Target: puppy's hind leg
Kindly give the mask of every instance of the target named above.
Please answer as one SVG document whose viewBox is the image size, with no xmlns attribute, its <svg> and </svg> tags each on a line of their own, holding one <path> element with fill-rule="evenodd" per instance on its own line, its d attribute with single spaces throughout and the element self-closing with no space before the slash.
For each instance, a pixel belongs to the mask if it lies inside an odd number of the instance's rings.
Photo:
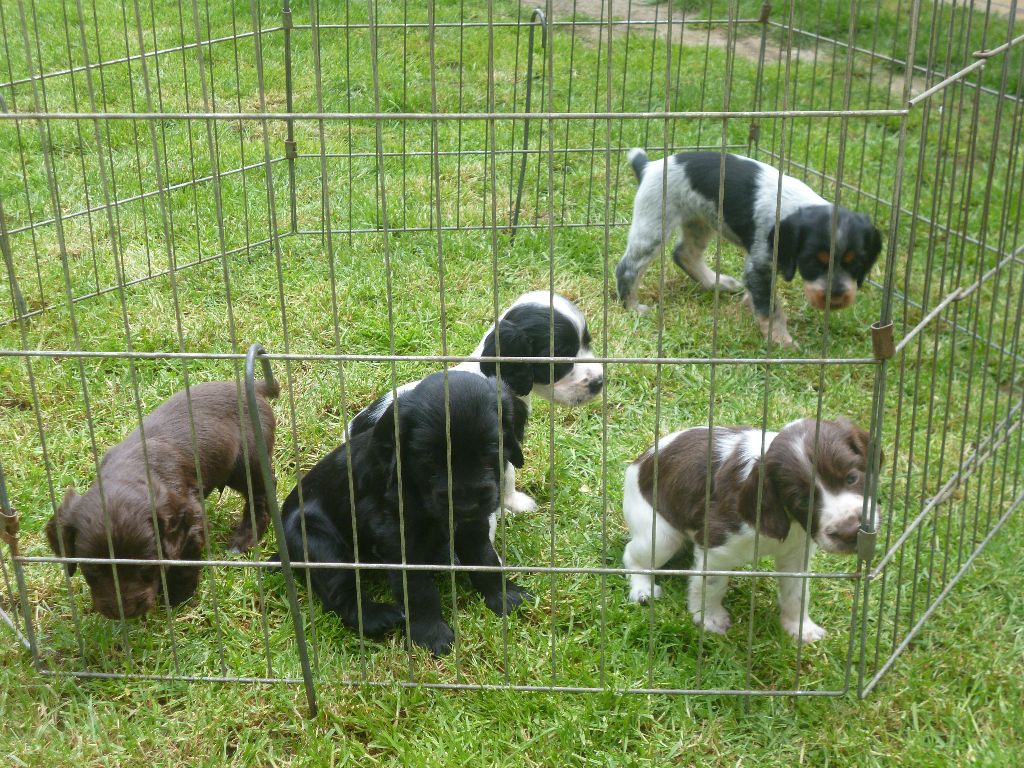
<svg viewBox="0 0 1024 768">
<path fill-rule="evenodd" d="M 689 276 L 705 290 L 722 290 L 734 292 L 742 290 L 742 286 L 735 278 L 713 271 L 704 260 L 704 253 L 713 231 L 702 220 L 696 219 L 685 224 L 682 229 L 682 237 L 673 252 L 673 261 Z"/>
<path fill-rule="evenodd" d="M 685 537 L 655 511 L 640 492 L 637 481 L 639 471 L 635 464 L 627 469 L 624 487 L 623 511 L 631 537 L 624 551 L 623 562 L 626 569 L 656 569 L 665 564 L 678 550 Z M 661 589 L 655 583 L 653 574 L 635 573 L 629 575 L 630 583 L 629 601 L 644 603 L 660 597 Z"/>
<path fill-rule="evenodd" d="M 396 604 L 375 602 L 366 596 L 365 580 L 357 585 L 357 574 L 352 569 L 308 569 L 309 582 L 326 610 L 337 614 L 346 626 L 363 632 L 366 636 L 377 636 L 402 625 L 405 615 Z M 339 539 L 334 524 L 326 515 L 315 500 L 307 500 L 304 504 L 305 532 L 298 512 L 288 516 L 285 526 L 286 541 L 293 566 L 300 570 L 305 562 L 328 563 L 351 563 L 355 559 L 352 549 Z"/>
<path fill-rule="evenodd" d="M 647 221 L 648 217 L 635 217 L 629 233 L 626 251 L 618 263 L 615 272 L 618 297 L 626 309 L 643 313 L 649 311 L 649 307 L 637 302 L 637 285 L 659 252 L 664 242 L 662 228 L 658 221 Z"/>
</svg>

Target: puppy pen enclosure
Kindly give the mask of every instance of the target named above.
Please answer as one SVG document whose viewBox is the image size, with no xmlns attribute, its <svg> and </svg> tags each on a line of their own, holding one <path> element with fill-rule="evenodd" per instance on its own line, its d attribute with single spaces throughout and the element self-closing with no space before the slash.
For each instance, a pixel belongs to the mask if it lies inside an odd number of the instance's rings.
<svg viewBox="0 0 1024 768">
<path fill-rule="evenodd" d="M 312 682 L 589 691 L 838 695 L 872 690 L 1021 501 L 1022 158 L 1024 40 L 1009 18 L 988 7 L 886 0 L 779 4 L 709 0 L 670 4 L 556 0 L 539 9 L 510 2 L 304 4 L 2 0 L 0 227 L 7 309 L 1 329 L 0 496 L 13 543 L 2 559 L 2 617 L 42 674 L 299 682 L 307 643 Z M 245 348 L 262 341 L 282 385 L 274 466 L 281 491 L 342 439 L 347 420 L 380 393 L 466 356 L 501 309 L 523 291 L 549 287 L 574 299 L 588 316 L 608 385 L 596 402 L 571 411 L 535 402 L 521 480 L 541 509 L 501 520 L 498 551 L 538 597 L 534 607 L 503 620 L 486 613 L 450 572 L 444 575 L 446 612 L 458 636 L 453 656 L 439 662 L 391 637 L 377 642 L 344 630 L 300 587 L 298 631 L 293 628 L 281 573 L 263 561 L 277 549 L 272 534 L 248 557 L 226 555 L 226 521 L 239 503 L 229 494 L 208 501 L 211 531 L 201 589 L 192 602 L 125 623 L 92 615 L 81 579 L 67 577 L 42 534 L 67 485 L 87 486 L 103 455 L 163 399 L 193 381 L 242 377 Z M 685 578 L 661 578 L 667 595 L 646 607 L 627 605 L 620 504 L 622 468 L 659 436 L 688 425 L 747 423 L 774 429 L 797 417 L 839 415 L 869 424 L 880 510 L 868 505 L 861 552 L 853 559 L 819 556 L 810 580 L 814 615 L 830 634 L 816 646 L 794 645 L 776 625 L 771 571 L 737 574 L 728 603 L 736 624 L 724 639 L 698 631 L 685 611 Z M 615 301 L 612 271 L 624 245 L 635 185 L 624 154 L 643 145 L 652 157 L 695 147 L 749 154 L 804 180 L 830 200 L 869 214 L 883 233 L 883 254 L 853 309 L 820 313 L 804 306 L 798 288 L 779 285 L 800 350 L 766 347 L 738 297 L 700 293 L 663 257 L 640 288 L 656 311 L 630 316 Z M 737 276 L 742 253 L 717 239 L 708 260 Z M 688 576 L 689 563 L 677 562 L 664 574 Z"/>
</svg>

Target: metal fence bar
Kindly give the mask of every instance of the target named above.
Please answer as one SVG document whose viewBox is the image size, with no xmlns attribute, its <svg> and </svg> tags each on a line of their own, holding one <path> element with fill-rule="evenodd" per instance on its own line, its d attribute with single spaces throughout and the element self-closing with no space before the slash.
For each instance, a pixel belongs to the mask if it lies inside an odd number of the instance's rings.
<svg viewBox="0 0 1024 768">
<path fill-rule="evenodd" d="M 276 536 L 281 570 L 284 577 L 288 602 L 295 634 L 310 717 L 316 717 L 318 707 L 306 643 L 303 615 L 298 603 L 297 593 L 285 536 L 285 531 L 277 501 L 276 486 L 266 442 L 259 416 L 259 411 L 255 388 L 255 361 L 259 356 L 265 381 L 273 385 L 274 379 L 272 368 L 261 345 L 253 344 L 246 355 L 245 384 L 248 411 L 257 449 L 263 484 L 267 492 L 267 501 Z"/>
</svg>

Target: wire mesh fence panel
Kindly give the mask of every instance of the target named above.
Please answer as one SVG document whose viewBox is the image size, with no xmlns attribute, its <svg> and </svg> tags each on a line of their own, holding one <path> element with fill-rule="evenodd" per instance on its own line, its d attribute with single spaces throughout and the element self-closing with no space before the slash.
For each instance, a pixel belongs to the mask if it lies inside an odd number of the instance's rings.
<svg viewBox="0 0 1024 768">
<path fill-rule="evenodd" d="M 449 687 L 828 695 L 871 691 L 1021 500 L 1022 82 L 1021 27 L 992 9 L 902 2 L 573 2 L 213 3 L 7 2 L 0 3 L 0 227 L 7 306 L 0 320 L 0 464 L 5 514 L 21 523 L 2 559 L 1 617 L 44 674 L 302 682 L 307 652 L 314 680 Z M 379 398 L 448 367 L 498 373 L 494 405 L 518 413 L 520 432 L 497 440 L 523 447 L 522 468 L 499 462 L 500 506 L 523 510 L 493 517 L 497 565 L 468 544 L 459 504 L 459 374 L 444 378 L 445 446 L 419 459 L 405 454 L 403 396 L 388 411 L 398 431 L 362 437 L 356 415 Z M 322 462 L 328 456 L 353 508 L 374 494 L 365 463 L 388 439 L 405 492 L 394 497 L 398 561 L 361 519 L 329 533 L 360 557 L 319 556 Z M 250 444 L 243 358 L 251 342 L 263 343 L 280 386 L 271 459 L 294 562 L 282 570 L 279 535 L 252 499 L 263 482 Z M 830 422 L 841 416 L 862 427 L 860 534 L 842 546 L 826 546 L 838 448 Z M 132 557 L 120 544 L 112 450 L 139 430 L 142 505 L 147 549 Z M 236 473 L 209 488 L 202 482 L 209 425 L 197 384 L 227 381 L 225 430 L 241 435 Z M 767 468 L 797 419 L 810 419 L 805 447 L 794 454 L 807 477 L 783 508 L 792 536 L 765 528 L 776 491 Z M 177 461 L 198 484 L 179 507 L 193 510 L 193 549 L 174 549 L 183 529 L 162 519 L 166 466 Z M 424 536 L 414 485 L 431 464 L 448 491 L 430 535 L 441 540 L 432 560 L 413 555 Z M 451 653 L 432 656 L 417 638 L 423 584 L 435 583 Z M 60 517 L 99 479 L 95 555 L 83 555 L 84 533 Z M 734 482 L 756 488 L 750 521 L 730 527 L 738 492 L 719 471 L 732 450 L 744 467 Z M 170 419 L 185 447 L 172 454 L 148 415 L 186 387 L 185 408 Z M 821 224 L 793 235 L 809 262 L 789 257 L 783 218 L 824 205 Z M 630 554 L 635 504 L 648 504 L 649 568 Z M 880 232 L 878 263 L 857 275 L 852 236 Z M 397 612 L 383 637 L 362 636 L 345 623 L 366 627 L 392 599 Z M 320 584 L 347 584 L 360 607 L 351 615 L 325 597 Z M 267 535 L 239 554 L 237 525 L 244 517 Z M 681 526 L 671 507 L 690 482 L 693 526 Z M 494 610 L 521 587 L 531 594 L 518 611 Z M 97 574 L 113 574 L 112 592 L 97 603 Z M 298 583 L 297 630 L 286 574 Z M 677 436 L 690 427 L 710 428 L 699 441 Z M 488 594 L 496 568 L 512 581 Z M 649 554 L 669 540 L 676 558 Z M 764 163 L 732 165 L 731 152 Z"/>
</svg>

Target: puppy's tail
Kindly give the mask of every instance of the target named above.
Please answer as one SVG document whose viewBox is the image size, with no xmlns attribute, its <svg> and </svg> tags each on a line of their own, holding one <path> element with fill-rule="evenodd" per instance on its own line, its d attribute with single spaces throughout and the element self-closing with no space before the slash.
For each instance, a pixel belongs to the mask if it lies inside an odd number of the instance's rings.
<svg viewBox="0 0 1024 768">
<path fill-rule="evenodd" d="M 648 158 L 644 149 L 640 148 L 634 148 L 629 151 L 627 158 L 633 170 L 638 182 L 641 180 L 645 169 L 648 164 Z"/>
<path fill-rule="evenodd" d="M 257 381 L 255 386 L 257 394 L 269 399 L 274 399 L 278 397 L 280 393 L 280 386 L 277 381 L 272 382 L 264 381 Z"/>
</svg>

